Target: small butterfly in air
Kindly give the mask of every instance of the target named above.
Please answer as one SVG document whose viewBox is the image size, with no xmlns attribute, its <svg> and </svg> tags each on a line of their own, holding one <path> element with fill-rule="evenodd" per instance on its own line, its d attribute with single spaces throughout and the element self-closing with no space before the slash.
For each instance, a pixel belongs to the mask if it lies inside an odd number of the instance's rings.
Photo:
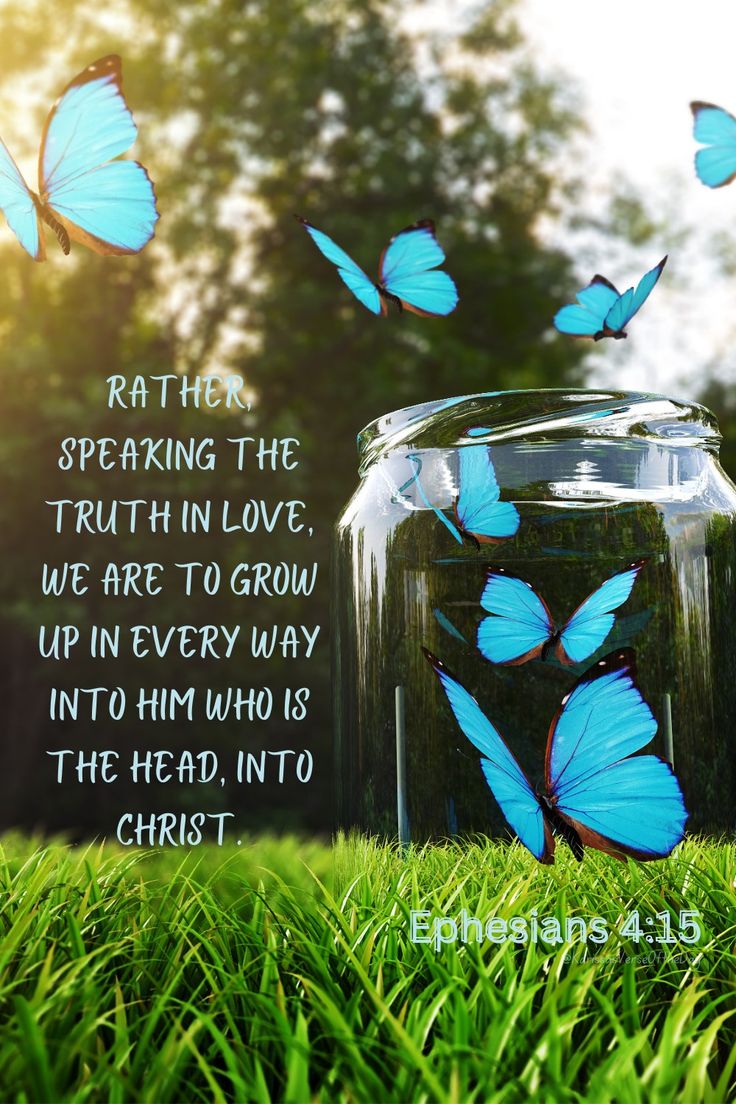
<svg viewBox="0 0 736 1104">
<path fill-rule="evenodd" d="M 388 303 L 394 303 L 400 311 L 406 310 L 425 317 L 446 316 L 454 310 L 458 301 L 457 289 L 449 274 L 436 268 L 445 260 L 445 255 L 436 238 L 434 224 L 431 219 L 423 219 L 396 234 L 382 253 L 379 264 L 379 279 L 374 283 L 363 271 L 330 237 L 299 216 L 294 216 L 305 228 L 322 254 L 337 267 L 339 276 L 360 302 L 375 315 L 388 315 Z"/>
<path fill-rule="evenodd" d="M 545 600 L 535 592 L 531 585 L 502 568 L 489 568 L 480 602 L 483 609 L 492 616 L 483 618 L 478 627 L 477 645 L 484 658 L 496 664 L 520 665 L 538 657 L 545 660 L 552 651 L 561 663 L 568 665 L 579 663 L 591 656 L 604 642 L 613 628 L 615 619 L 613 612 L 626 602 L 641 570 L 647 561 L 641 559 L 608 579 L 581 603 L 561 627 L 556 626 Z"/>
<path fill-rule="evenodd" d="M 596 275 L 591 282 L 577 294 L 577 304 L 565 305 L 556 314 L 552 323 L 559 332 L 578 337 L 591 337 L 596 341 L 609 337 L 619 340 L 628 336 L 624 328 L 641 308 L 656 284 L 667 261 L 667 255 L 657 265 L 643 276 L 635 290 L 631 287 L 622 295 L 604 276 Z"/>
<path fill-rule="evenodd" d="M 510 827 L 536 859 L 545 864 L 554 862 L 555 834 L 565 840 L 579 861 L 586 845 L 624 860 L 627 856 L 643 861 L 665 858 L 683 837 L 687 812 L 677 779 L 668 763 L 654 755 L 633 755 L 653 739 L 658 725 L 634 682 L 634 655 L 630 648 L 611 653 L 586 672 L 564 699 L 549 728 L 545 760 L 544 786 L 536 793 L 507 744 L 475 700 L 435 656 L 423 649 L 441 684 L 460 729 L 482 755 L 480 765 L 488 785 Z"/>
<path fill-rule="evenodd" d="M 96 60 L 70 82 L 52 108 L 44 126 L 39 156 L 39 193 L 35 193 L 27 185 L 5 145 L 0 140 L 0 205 L 11 229 L 30 256 L 38 262 L 47 258 L 43 222 L 55 232 L 64 253 L 69 255 L 72 239 L 103 255 L 122 255 L 139 253 L 153 235 L 158 215 L 153 185 L 145 169 L 136 161 L 114 160 L 131 147 L 138 132 L 122 92 L 121 59 L 115 54 Z"/>
<path fill-rule="evenodd" d="M 697 150 L 695 156 L 696 174 L 702 183 L 711 188 L 721 187 L 731 182 L 736 176 L 736 118 L 718 106 L 706 102 L 694 101 L 690 105 L 694 120 L 694 139 L 708 148 Z"/>
<path fill-rule="evenodd" d="M 420 481 L 421 459 L 415 455 L 409 455 L 408 459 L 418 466 L 414 479 L 422 499 L 460 544 L 467 538 L 477 546 L 481 543 L 496 543 L 514 536 L 519 528 L 520 518 L 514 503 L 500 501 L 500 490 L 488 447 L 484 445 L 462 446 L 459 451 L 459 490 L 454 505 L 455 524 L 437 507 L 430 502 Z"/>
</svg>

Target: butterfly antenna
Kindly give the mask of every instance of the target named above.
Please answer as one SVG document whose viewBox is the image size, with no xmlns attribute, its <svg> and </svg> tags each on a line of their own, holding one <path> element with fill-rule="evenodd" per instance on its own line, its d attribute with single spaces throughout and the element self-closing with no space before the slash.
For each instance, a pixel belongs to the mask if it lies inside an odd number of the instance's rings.
<svg viewBox="0 0 736 1104">
<path fill-rule="evenodd" d="M 66 229 L 63 225 L 50 211 L 47 207 L 41 207 L 41 216 L 43 220 L 54 232 L 65 255 L 69 255 L 71 248 L 71 243 L 69 235 Z"/>
</svg>

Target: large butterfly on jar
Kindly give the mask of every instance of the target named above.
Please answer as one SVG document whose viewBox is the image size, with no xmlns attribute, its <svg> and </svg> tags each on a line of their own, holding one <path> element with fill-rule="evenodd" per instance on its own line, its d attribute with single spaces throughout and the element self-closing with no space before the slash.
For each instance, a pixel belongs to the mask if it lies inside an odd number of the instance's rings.
<svg viewBox="0 0 736 1104">
<path fill-rule="evenodd" d="M 445 255 L 436 238 L 434 222 L 430 219 L 423 219 L 407 227 L 392 238 L 380 257 L 378 279 L 374 281 L 327 235 L 299 216 L 295 216 L 307 231 L 321 253 L 337 267 L 338 274 L 359 302 L 375 315 L 387 316 L 389 304 L 393 304 L 400 310 L 427 317 L 446 316 L 454 310 L 458 302 L 457 286 L 447 272 L 437 269 L 445 261 Z"/>
<path fill-rule="evenodd" d="M 68 84 L 52 108 L 44 126 L 39 154 L 38 193 L 29 188 L 6 147 L 0 140 L 0 207 L 21 245 L 36 262 L 46 260 L 44 224 L 54 232 L 64 253 L 69 254 L 73 240 L 102 255 L 138 254 L 152 237 L 158 215 L 154 187 L 144 167 L 134 160 L 115 160 L 133 145 L 138 131 L 122 92 L 121 58 L 113 54 L 94 61 Z"/>
<path fill-rule="evenodd" d="M 657 722 L 635 683 L 634 655 L 630 648 L 611 653 L 586 672 L 563 700 L 550 725 L 547 740 L 543 782 L 535 790 L 497 728 L 485 714 L 476 700 L 434 655 L 423 649 L 442 687 L 460 729 L 481 754 L 480 765 L 486 781 L 505 818 L 522 843 L 541 864 L 554 862 L 555 836 L 563 838 L 579 861 L 586 845 L 616 857 L 650 861 L 666 857 L 683 837 L 687 813 L 679 783 L 669 764 L 654 754 L 637 755 L 656 735 Z"/>
</svg>

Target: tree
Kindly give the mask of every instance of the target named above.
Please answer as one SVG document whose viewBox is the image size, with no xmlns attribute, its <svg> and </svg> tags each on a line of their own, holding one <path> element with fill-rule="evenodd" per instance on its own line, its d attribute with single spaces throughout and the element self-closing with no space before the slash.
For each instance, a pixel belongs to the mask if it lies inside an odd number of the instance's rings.
<svg viewBox="0 0 736 1104">
<path fill-rule="evenodd" d="M 142 131 L 135 153 L 152 169 L 162 213 L 155 246 L 139 257 L 112 262 L 76 251 L 69 262 L 34 267 L 5 233 L 2 254 L 7 292 L 0 319 L 4 336 L 5 424 L 3 443 L 3 622 L 11 692 L 6 739 L 8 769 L 22 738 L 31 772 L 49 736 L 42 717 L 24 705 L 39 698 L 33 629 L 39 620 L 38 577 L 28 551 L 45 538 L 37 502 L 53 489 L 58 439 L 68 434 L 120 433 L 120 423 L 101 405 L 101 379 L 111 372 L 196 372 L 215 366 L 241 371 L 256 394 L 255 422 L 261 430 L 294 434 L 302 441 L 301 490 L 319 521 L 315 552 L 323 567 L 318 617 L 327 628 L 330 526 L 356 481 L 355 432 L 386 409 L 463 392 L 577 384 L 584 349 L 550 333 L 550 317 L 575 288 L 570 257 L 544 244 L 542 228 L 576 187 L 562 160 L 579 123 L 566 91 L 545 80 L 526 55 L 509 0 L 485 3 L 477 17 L 427 51 L 396 26 L 414 5 L 376 0 L 214 0 L 206 5 L 190 0 L 121 0 L 105 6 L 61 0 L 54 17 L 74 29 L 74 52 L 48 74 L 50 91 L 99 54 L 115 49 L 124 56 L 126 90 Z M 306 214 L 372 272 L 390 235 L 422 216 L 433 216 L 462 300 L 449 319 L 372 318 L 351 296 L 291 216 Z M 11 71 L 39 73 L 47 46 L 39 31 L 46 14 L 42 4 L 8 4 L 2 14 L 16 47 Z M 330 725 L 329 676 L 324 648 L 307 739 L 328 756 Z M 203 430 L 191 415 L 171 407 L 156 417 L 156 434 L 177 436 Z M 304 814 L 310 826 L 325 825 L 327 772 Z M 168 597 L 156 607 L 159 620 L 180 621 L 187 608 L 181 598 Z M 57 820 L 46 792 L 31 809 L 19 802 L 15 814 Z M 181 497 L 206 492 L 207 480 L 182 475 L 176 486 Z M 155 543 L 140 536 L 125 549 L 132 559 L 152 557 Z M 153 428 L 144 415 L 127 418 L 126 434 Z M 102 481 L 80 474 L 73 486 L 102 493 Z M 284 480 L 276 475 L 260 489 L 274 497 L 285 493 Z M 107 495 L 132 484 L 114 477 L 103 485 Z M 231 476 L 219 490 L 242 494 L 242 482 Z M 245 537 L 237 546 L 244 560 L 258 548 Z M 275 801 L 270 794 L 252 807 L 259 816 Z M 287 662 L 268 681 L 289 683 Z M 281 559 L 285 548 L 271 540 L 267 556 Z M 150 487 L 172 493 L 166 477 Z M 72 559 L 80 547 L 58 545 Z M 141 677 L 129 668 L 120 677 Z"/>
<path fill-rule="evenodd" d="M 729 387 L 717 379 L 712 379 L 708 384 L 699 398 L 702 403 L 716 414 L 723 439 L 720 449 L 720 461 L 726 472 L 730 474 L 736 471 L 736 398 L 733 387 Z"/>
</svg>

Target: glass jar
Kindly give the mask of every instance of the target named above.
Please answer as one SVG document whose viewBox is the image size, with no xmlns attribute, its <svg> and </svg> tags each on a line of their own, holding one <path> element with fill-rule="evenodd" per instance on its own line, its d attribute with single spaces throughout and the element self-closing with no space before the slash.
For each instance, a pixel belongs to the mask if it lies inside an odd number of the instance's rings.
<svg viewBox="0 0 736 1104">
<path fill-rule="evenodd" d="M 336 734 L 337 817 L 339 826 L 417 842 L 478 832 L 505 836 L 509 830 L 478 766 L 478 755 L 458 727 L 422 650 L 427 648 L 451 670 L 507 740 L 533 786 L 542 778 L 548 727 L 576 678 L 614 648 L 634 649 L 637 685 L 659 724 L 649 751 L 673 763 L 689 812 L 688 832 L 733 832 L 736 821 L 736 623 L 734 618 L 736 489 L 718 464 L 719 430 L 712 413 L 696 404 L 643 393 L 544 390 L 480 394 L 413 406 L 378 418 L 358 435 L 361 483 L 336 524 L 333 633 Z M 577 664 L 560 662 L 553 646 L 518 667 L 488 662 L 477 648 L 478 625 L 486 615 L 479 602 L 490 568 L 513 573 L 543 598 L 559 625 L 608 578 L 637 561 L 645 561 L 627 600 L 615 611 L 612 629 L 598 650 Z M 502 534 L 474 533 L 461 484 L 461 457 L 468 448 L 492 472 L 489 501 L 513 505 L 498 511 Z"/>
</svg>

